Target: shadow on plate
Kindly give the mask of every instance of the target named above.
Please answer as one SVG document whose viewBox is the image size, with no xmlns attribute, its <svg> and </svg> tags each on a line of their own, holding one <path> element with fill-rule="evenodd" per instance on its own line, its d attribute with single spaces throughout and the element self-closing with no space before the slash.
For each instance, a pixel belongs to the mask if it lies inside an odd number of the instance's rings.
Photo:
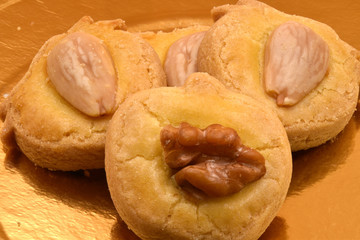
<svg viewBox="0 0 360 240">
<path fill-rule="evenodd" d="M 3 227 L 0 221 L 0 239 L 3 240 L 10 240 L 10 239 L 5 232 Z"/>
<path fill-rule="evenodd" d="M 269 226 L 259 239 L 260 240 L 275 240 L 273 239 L 282 240 L 287 240 L 288 238 L 286 231 L 288 227 L 286 223 L 285 219 L 282 218 L 277 216 L 273 220 Z M 113 225 L 111 233 L 111 240 L 142 240 L 137 236 L 132 232 L 132 231 L 128 229 L 127 225 L 118 217 L 116 223 Z"/>
<path fill-rule="evenodd" d="M 278 217 L 275 217 L 269 226 L 263 234 L 259 239 L 260 240 L 284 240 L 288 239 L 287 232 L 286 232 L 288 227 L 286 223 L 285 219 L 282 218 L 277 216 Z"/>
<path fill-rule="evenodd" d="M 137 236 L 129 229 L 128 228 L 124 221 L 123 221 L 118 215 L 117 220 L 113 226 L 111 232 L 111 240 L 142 240 Z"/>
<path fill-rule="evenodd" d="M 24 181 L 32 187 L 36 193 L 61 202 L 71 207 L 83 210 L 87 212 L 94 212 L 109 217 L 116 217 L 116 211 L 113 204 L 107 187 L 105 171 L 103 169 L 86 171 L 67 172 L 57 171 L 51 171 L 34 165 L 23 153 L 13 152 L 7 155 L 4 162 L 6 170 L 12 173 L 20 174 Z"/>
<path fill-rule="evenodd" d="M 353 150 L 355 145 L 355 140 L 356 132 L 359 127 L 360 121 L 360 115 L 353 116 L 346 127 L 334 140 L 330 141 L 325 144 L 315 148 L 304 151 L 301 151 L 293 153 L 293 174 L 288 194 L 288 196 L 301 194 L 301 191 L 312 185 L 325 177 L 330 173 L 338 169 L 342 165 L 346 163 L 346 161 Z"/>
</svg>

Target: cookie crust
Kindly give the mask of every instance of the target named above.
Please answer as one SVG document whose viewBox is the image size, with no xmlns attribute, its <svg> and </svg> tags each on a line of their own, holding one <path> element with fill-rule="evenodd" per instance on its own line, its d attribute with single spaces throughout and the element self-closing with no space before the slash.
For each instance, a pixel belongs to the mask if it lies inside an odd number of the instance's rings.
<svg viewBox="0 0 360 240">
<path fill-rule="evenodd" d="M 99 168 L 104 167 L 104 149 L 106 128 L 111 116 L 106 116 L 94 118 L 87 116 L 76 109 L 58 94 L 48 77 L 46 69 L 46 63 L 47 55 L 56 44 L 68 34 L 79 31 L 90 33 L 102 40 L 109 50 L 114 61 L 117 77 L 117 85 L 116 106 L 124 101 L 127 96 L 139 90 L 166 85 L 165 75 L 161 67 L 160 60 L 152 47 L 141 38 L 126 31 L 124 21 L 119 19 L 115 20 L 94 22 L 90 17 L 83 17 L 66 33 L 55 36 L 48 40 L 39 51 L 33 60 L 28 71 L 23 78 L 15 87 L 2 105 L 3 132 L 2 137 L 4 143 L 9 142 L 5 139 L 12 135 L 20 149 L 31 161 L 40 166 L 54 170 L 73 170 Z M 13 148 L 15 146 L 7 144 L 5 150 Z"/>
<path fill-rule="evenodd" d="M 275 216 L 285 198 L 291 177 L 292 167 L 290 146 L 284 128 L 274 112 L 251 98 L 228 90 L 214 78 L 204 73 L 196 73 L 191 75 L 183 87 L 161 88 L 142 91 L 131 96 L 121 105 L 111 121 L 107 134 L 105 166 L 109 189 L 115 206 L 121 217 L 134 232 L 142 239 L 258 239 Z M 171 171 L 164 161 L 160 138 L 160 131 L 166 124 L 179 125 L 183 120 L 196 127 L 203 128 L 213 123 L 218 123 L 236 130 L 244 144 L 260 152 L 265 158 L 267 172 L 263 178 L 247 186 L 238 193 L 223 198 L 209 198 L 199 202 L 194 202 L 185 197 L 183 192 L 172 179 Z"/>
<path fill-rule="evenodd" d="M 216 77 L 230 89 L 250 96 L 274 108 L 286 129 L 293 152 L 306 149 L 320 145 L 333 138 L 344 128 L 355 111 L 359 93 L 360 69 L 360 62 L 357 56 L 358 51 L 339 39 L 338 35 L 327 25 L 308 18 L 286 14 L 256 0 L 243 0 L 234 5 L 225 5 L 212 9 L 213 18 L 217 20 L 207 33 L 199 49 L 198 64 L 199 71 L 207 72 Z M 296 21 L 309 27 L 326 41 L 330 49 L 330 63 L 328 71 L 321 83 L 306 96 L 302 101 L 291 107 L 279 107 L 273 98 L 266 94 L 263 83 L 264 50 L 268 37 L 276 27 L 287 21 Z"/>
</svg>

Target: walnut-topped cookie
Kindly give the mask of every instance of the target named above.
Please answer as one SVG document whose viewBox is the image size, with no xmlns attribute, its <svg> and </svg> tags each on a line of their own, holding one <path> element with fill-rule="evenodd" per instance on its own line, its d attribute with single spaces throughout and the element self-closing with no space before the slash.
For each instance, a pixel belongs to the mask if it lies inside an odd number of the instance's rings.
<svg viewBox="0 0 360 240">
<path fill-rule="evenodd" d="M 190 76 L 183 87 L 164 87 L 137 92 L 124 101 L 113 116 L 107 133 L 105 167 L 109 189 L 116 208 L 120 216 L 132 230 L 142 239 L 258 239 L 276 215 L 285 198 L 290 181 L 292 169 L 291 151 L 285 130 L 275 112 L 248 96 L 228 90 L 216 79 L 205 73 L 195 73 Z"/>
<path fill-rule="evenodd" d="M 105 135 L 108 123 L 118 106 L 129 95 L 140 90 L 166 85 L 165 75 L 158 57 L 153 48 L 140 37 L 125 30 L 124 23 L 121 19 L 95 22 L 89 17 L 84 17 L 66 33 L 53 37 L 45 43 L 33 60 L 26 75 L 15 87 L 2 105 L 2 117 L 4 122 L 2 133 L 5 151 L 9 150 L 17 145 L 26 156 L 37 165 L 54 170 L 71 170 L 101 168 L 104 166 L 104 153 Z"/>
<path fill-rule="evenodd" d="M 216 23 L 207 31 L 199 48 L 198 57 L 198 70 L 210 74 L 217 78 L 230 89 L 250 96 L 274 108 L 286 129 L 293 152 L 317 146 L 333 138 L 345 127 L 355 110 L 359 93 L 360 67 L 358 51 L 339 39 L 338 35 L 329 26 L 308 18 L 286 14 L 256 0 L 241 0 L 235 5 L 226 5 L 214 8 L 211 12 Z"/>
</svg>

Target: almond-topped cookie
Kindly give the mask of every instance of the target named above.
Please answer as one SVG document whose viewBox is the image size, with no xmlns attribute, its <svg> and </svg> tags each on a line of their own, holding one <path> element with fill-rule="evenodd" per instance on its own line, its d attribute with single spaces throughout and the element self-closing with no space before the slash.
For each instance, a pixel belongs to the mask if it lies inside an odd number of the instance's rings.
<svg viewBox="0 0 360 240">
<path fill-rule="evenodd" d="M 199 48 L 198 57 L 198 71 L 206 72 L 217 78 L 230 89 L 250 96 L 275 109 L 285 128 L 293 151 L 301 150 L 317 146 L 335 137 L 346 125 L 355 111 L 359 94 L 360 66 L 358 51 L 340 39 L 333 29 L 324 24 L 308 18 L 283 13 L 263 3 L 253 0 L 241 0 L 235 5 L 226 5 L 217 7 L 212 10 L 213 17 L 216 22 L 206 33 Z"/>
<path fill-rule="evenodd" d="M 165 75 L 158 56 L 150 45 L 140 37 L 126 31 L 124 23 L 121 19 L 95 22 L 89 17 L 84 17 L 66 33 L 52 37 L 43 46 L 33 60 L 26 75 L 15 87 L 2 105 L 2 117 L 4 122 L 2 133 L 5 151 L 9 151 L 16 146 L 32 161 L 37 165 L 53 170 L 72 170 L 100 168 L 104 167 L 104 153 L 105 135 L 108 123 L 118 106 L 122 102 L 131 94 L 140 90 L 166 85 Z"/>
<path fill-rule="evenodd" d="M 182 87 L 163 87 L 140 91 L 132 95 L 121 104 L 111 120 L 107 134 L 105 152 L 105 169 L 109 188 L 113 202 L 120 216 L 126 223 L 128 227 L 142 239 L 217 239 L 221 240 L 232 239 L 258 239 L 276 215 L 286 196 L 292 174 L 292 163 L 291 150 L 284 127 L 273 110 L 248 96 L 228 90 L 216 79 L 205 73 L 195 73 L 190 76 Z"/>
</svg>

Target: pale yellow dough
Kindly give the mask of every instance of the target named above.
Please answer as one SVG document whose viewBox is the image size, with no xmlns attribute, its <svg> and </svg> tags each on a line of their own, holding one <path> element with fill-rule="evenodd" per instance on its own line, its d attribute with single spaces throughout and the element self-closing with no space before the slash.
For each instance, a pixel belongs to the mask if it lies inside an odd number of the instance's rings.
<svg viewBox="0 0 360 240">
<path fill-rule="evenodd" d="M 275 109 L 285 128 L 293 151 L 305 149 L 317 146 L 335 137 L 346 125 L 355 111 L 359 92 L 360 67 L 358 51 L 339 39 L 338 35 L 329 26 L 307 18 L 293 15 L 288 15 L 260 2 L 253 0 L 241 0 L 235 5 L 226 5 L 214 8 L 212 12 L 215 23 L 208 31 L 200 45 L 198 59 L 198 67 L 199 71 L 207 72 L 217 78 L 230 89 L 250 96 Z M 276 105 L 275 99 L 266 94 L 263 83 L 264 48 L 266 42 L 273 30 L 281 24 L 288 21 L 296 21 L 309 27 L 324 39 L 330 50 L 330 61 L 328 71 L 321 83 L 297 104 L 291 107 L 280 107 Z"/>
<path fill-rule="evenodd" d="M 66 33 L 55 36 L 46 42 L 35 57 L 28 71 L 22 80 L 18 83 L 2 106 L 2 117 L 4 121 L 2 138 L 5 143 L 5 151 L 12 147 L 8 140 L 11 139 L 15 140 L 21 151 L 32 161 L 39 166 L 55 170 L 71 170 L 100 168 L 104 167 L 104 149 L 106 129 L 111 116 L 92 118 L 77 110 L 58 94 L 48 77 L 46 69 L 47 55 L 56 44 L 68 34 L 79 31 L 85 32 L 93 35 L 104 41 L 113 59 L 117 75 L 117 86 L 116 105 L 120 104 L 130 94 L 140 90 L 166 85 L 165 75 L 162 69 L 159 58 L 151 46 L 140 37 L 125 31 L 125 26 L 122 20 L 101 21 L 95 22 L 89 17 L 84 17 Z"/>
<path fill-rule="evenodd" d="M 205 73 L 196 73 L 191 75 L 183 87 L 172 87 L 144 90 L 133 95 L 120 105 L 111 122 L 107 133 L 105 167 L 109 189 L 116 208 L 120 216 L 127 224 L 130 229 L 143 239 L 258 239 L 276 215 L 285 198 L 289 186 L 292 169 L 291 151 L 285 130 L 275 113 L 250 97 L 227 90 L 219 81 Z M 216 198 L 207 198 L 199 203 L 189 200 L 171 177 L 171 170 L 164 161 L 160 138 L 160 130 L 169 123 L 177 127 L 183 121 L 202 129 L 211 124 L 218 123 L 236 130 L 244 144 L 259 151 L 264 156 L 267 172 L 261 179 L 248 185 L 238 193 L 226 197 Z"/>
</svg>

